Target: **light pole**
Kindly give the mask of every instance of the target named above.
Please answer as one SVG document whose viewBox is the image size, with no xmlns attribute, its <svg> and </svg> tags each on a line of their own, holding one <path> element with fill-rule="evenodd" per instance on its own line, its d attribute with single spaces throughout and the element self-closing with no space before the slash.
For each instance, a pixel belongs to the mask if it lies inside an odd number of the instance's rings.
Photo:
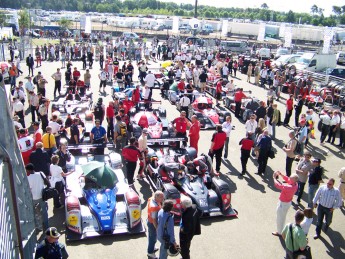
<svg viewBox="0 0 345 259">
<path fill-rule="evenodd" d="M 197 18 L 197 10 L 198 0 L 195 0 L 195 7 L 194 14 L 194 18 Z"/>
</svg>

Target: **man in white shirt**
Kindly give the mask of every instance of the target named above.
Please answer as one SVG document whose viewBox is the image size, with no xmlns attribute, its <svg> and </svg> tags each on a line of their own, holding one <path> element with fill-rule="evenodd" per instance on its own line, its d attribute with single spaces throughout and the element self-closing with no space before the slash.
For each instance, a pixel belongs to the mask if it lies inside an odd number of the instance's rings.
<svg viewBox="0 0 345 259">
<path fill-rule="evenodd" d="M 338 147 L 343 148 L 345 148 L 345 112 L 342 116 L 340 126 L 340 135 L 339 137 L 340 141 Z"/>
<path fill-rule="evenodd" d="M 20 100 L 24 105 L 25 102 L 25 95 L 24 91 L 20 89 L 20 86 L 16 86 L 15 91 L 13 93 L 13 97 Z"/>
<path fill-rule="evenodd" d="M 180 80 L 182 76 L 182 73 L 180 68 L 177 68 L 176 73 L 175 75 L 176 79 Z"/>
<path fill-rule="evenodd" d="M 107 81 L 108 75 L 105 70 L 101 69 L 103 70 L 100 72 L 99 76 L 98 76 L 100 80 L 99 90 L 100 92 L 103 85 L 103 91 L 105 90 Z"/>
<path fill-rule="evenodd" d="M 227 66 L 225 64 L 222 68 L 222 76 L 224 79 L 228 79 L 229 70 Z"/>
<path fill-rule="evenodd" d="M 228 155 L 228 149 L 230 134 L 232 129 L 231 120 L 231 116 L 227 116 L 225 121 L 222 125 L 222 129 L 226 134 L 226 140 L 224 146 L 224 158 L 226 159 Z"/>
<path fill-rule="evenodd" d="M 18 115 L 19 119 L 19 121 L 22 125 L 24 129 L 25 128 L 24 113 L 24 107 L 23 103 L 18 100 L 20 99 L 14 98 L 13 99 L 13 103 L 12 108 L 13 106 L 13 111 L 14 115 Z"/>
<path fill-rule="evenodd" d="M 260 71 L 261 84 L 261 88 L 262 86 L 264 89 L 267 80 L 268 72 L 266 67 L 264 68 Z"/>
<path fill-rule="evenodd" d="M 336 110 L 332 112 L 333 113 L 330 124 L 330 129 L 327 142 L 333 144 L 334 144 L 335 139 L 337 131 L 340 125 L 340 112 Z"/>
<path fill-rule="evenodd" d="M 45 174 L 41 172 L 35 172 L 34 169 L 34 165 L 30 163 L 28 164 L 27 164 L 25 168 L 28 175 L 28 180 L 33 199 L 34 209 L 34 211 L 36 206 L 38 203 L 42 219 L 43 226 L 39 226 L 39 221 L 36 216 L 35 218 L 35 222 L 36 228 L 40 230 L 44 230 L 48 228 L 49 227 L 48 222 L 48 208 L 47 204 L 42 198 L 42 190 L 44 189 L 44 185 L 49 183 L 49 182 L 46 178 Z"/>
<path fill-rule="evenodd" d="M 199 88 L 199 87 L 200 79 L 199 81 L 200 72 L 198 68 L 196 66 L 193 70 L 193 82 L 195 87 L 198 88 Z"/>
<path fill-rule="evenodd" d="M 38 117 L 39 100 L 38 96 L 33 92 L 35 91 L 30 91 L 29 94 L 29 105 L 31 113 L 32 118 L 32 122 L 35 122 L 35 118 L 36 114 Z"/>
<path fill-rule="evenodd" d="M 32 77 L 28 77 L 28 81 L 25 83 L 25 87 L 28 99 L 29 102 L 30 96 L 29 92 L 32 91 L 34 91 L 35 87 L 32 81 Z"/>
<path fill-rule="evenodd" d="M 212 64 L 213 56 L 212 52 L 211 54 L 210 52 L 207 57 L 208 64 L 208 68 L 210 68 Z"/>
<path fill-rule="evenodd" d="M 146 85 L 147 85 L 150 91 L 149 100 L 151 100 L 152 94 L 152 90 L 154 86 L 155 81 L 156 79 L 154 75 L 151 71 L 148 71 L 148 73 L 145 78 L 144 80 Z"/>
<path fill-rule="evenodd" d="M 57 122 L 58 116 L 55 114 L 52 115 L 52 119 L 53 120 L 49 121 L 48 126 L 52 127 L 51 128 L 51 135 L 52 133 L 55 137 L 56 142 L 57 146 L 59 146 L 60 136 L 59 131 L 61 127 L 61 125 Z"/>
<path fill-rule="evenodd" d="M 145 177 L 143 172 L 144 172 L 146 165 L 146 163 L 145 162 L 148 149 L 147 143 L 148 129 L 146 128 L 145 127 L 142 131 L 142 135 L 139 137 L 138 142 L 138 148 L 143 155 L 144 156 L 140 157 L 140 167 L 139 169 L 137 178 L 139 179 L 143 179 Z"/>
<path fill-rule="evenodd" d="M 23 128 L 21 123 L 19 121 L 19 116 L 17 115 L 16 114 L 13 118 L 13 123 L 16 130 L 19 130 Z"/>
<path fill-rule="evenodd" d="M 250 117 L 250 119 L 246 121 L 245 125 L 246 133 L 250 132 L 255 133 L 257 127 L 257 123 L 255 114 L 252 114 Z M 252 134 L 252 138 L 254 141 L 255 134 Z"/>
<path fill-rule="evenodd" d="M 234 81 L 232 78 L 225 86 L 226 89 L 227 87 L 227 92 L 234 91 L 235 89 Z"/>
<path fill-rule="evenodd" d="M 179 102 L 181 107 L 181 111 L 185 111 L 186 112 L 186 116 L 188 119 L 188 113 L 190 102 L 190 98 L 188 98 L 186 94 L 180 99 L 180 101 Z"/>
</svg>

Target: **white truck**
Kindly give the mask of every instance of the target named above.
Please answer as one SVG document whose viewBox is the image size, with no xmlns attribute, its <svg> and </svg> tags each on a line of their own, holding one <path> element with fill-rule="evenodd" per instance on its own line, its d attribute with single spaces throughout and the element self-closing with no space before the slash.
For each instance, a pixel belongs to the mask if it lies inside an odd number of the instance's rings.
<svg viewBox="0 0 345 259">
<path fill-rule="evenodd" d="M 308 53 L 304 53 L 298 60 L 294 65 L 295 66 L 297 70 L 305 70 L 313 72 L 320 72 L 324 70 L 326 68 L 335 68 L 336 66 L 336 55 L 334 54 L 326 54 Z"/>
</svg>

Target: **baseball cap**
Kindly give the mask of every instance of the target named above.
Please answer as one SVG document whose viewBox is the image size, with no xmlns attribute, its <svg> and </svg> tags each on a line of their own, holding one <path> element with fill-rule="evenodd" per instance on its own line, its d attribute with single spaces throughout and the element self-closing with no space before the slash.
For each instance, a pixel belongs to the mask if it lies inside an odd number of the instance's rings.
<svg viewBox="0 0 345 259">
<path fill-rule="evenodd" d="M 33 122 L 32 125 L 35 126 L 39 126 L 41 124 L 38 122 Z"/>
<path fill-rule="evenodd" d="M 144 128 L 142 132 L 142 133 L 147 134 L 148 133 L 148 129 L 146 128 Z"/>
<path fill-rule="evenodd" d="M 312 161 L 313 162 L 321 163 L 321 159 L 319 158 L 313 158 Z"/>
<path fill-rule="evenodd" d="M 46 230 L 45 234 L 46 232 L 46 236 L 49 236 L 53 238 L 59 238 L 61 235 L 57 230 L 55 227 L 50 227 Z"/>
</svg>

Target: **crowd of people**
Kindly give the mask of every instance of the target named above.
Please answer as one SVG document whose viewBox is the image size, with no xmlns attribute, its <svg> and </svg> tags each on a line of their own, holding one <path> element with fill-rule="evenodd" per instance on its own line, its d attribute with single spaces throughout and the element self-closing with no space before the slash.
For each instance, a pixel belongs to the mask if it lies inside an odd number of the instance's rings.
<svg viewBox="0 0 345 259">
<path fill-rule="evenodd" d="M 193 90 L 197 89 L 204 93 L 208 77 L 207 73 L 218 74 L 228 82 L 225 86 L 229 92 L 234 91 L 234 99 L 236 106 L 235 117 L 239 117 L 242 99 L 246 97 L 242 89 L 235 89 L 236 73 L 244 68 L 243 58 L 222 57 L 220 52 L 209 52 L 204 58 L 196 51 L 194 63 L 190 55 L 174 48 L 171 44 L 161 44 L 155 39 L 149 47 L 144 40 L 132 48 L 133 41 L 117 40 L 115 46 L 109 44 L 103 48 L 88 43 L 77 45 L 45 45 L 35 49 L 36 68 L 34 65 L 34 58 L 30 54 L 26 59 L 29 75 L 25 81 L 16 82 L 21 73 L 20 61 L 11 63 L 10 75 L 12 88 L 14 125 L 18 133 L 18 139 L 35 204 L 39 204 L 42 212 L 43 227 L 36 223 L 37 230 L 46 230 L 47 240 L 58 238 L 59 234 L 56 229 L 49 228 L 46 202 L 42 200 L 41 191 L 49 177 L 54 179 L 53 186 L 59 192 L 54 198 L 54 208 L 62 208 L 64 203 L 65 177 L 74 172 L 68 172 L 66 165 L 71 156 L 66 146 L 83 142 L 80 129 L 85 127 L 85 122 L 77 115 L 68 114 L 64 122 L 59 116 L 59 112 L 51 111 L 51 102 L 46 96 L 47 76 L 51 76 L 54 81 L 54 97 L 58 98 L 66 87 L 68 94 L 83 96 L 91 89 L 91 69 L 95 68 L 93 62 L 95 58 L 99 63 L 99 90 L 106 91 L 108 82 L 113 82 L 123 88 L 133 84 L 135 74 L 139 74 L 138 80 L 142 83 L 136 87 L 131 98 L 127 97 L 123 100 L 113 99 L 106 108 L 101 97 L 93 108 L 94 124 L 90 132 L 90 142 L 94 144 L 113 142 L 117 151 L 122 153 L 125 163 L 128 184 L 133 184 L 137 164 L 139 160 L 138 180 L 143 179 L 148 131 L 144 128 L 139 140 L 132 136 L 129 114 L 129 110 L 137 105 L 139 101 L 151 102 L 155 78 L 148 66 L 151 61 L 170 59 L 176 64 L 175 69 L 171 69 L 163 89 L 168 89 L 172 83 L 178 80 L 178 90 L 187 94 L 180 101 L 182 109 L 180 116 L 171 121 L 177 136 L 185 138 L 182 144 L 178 142 L 176 147 L 187 147 L 187 142 L 199 152 L 200 124 L 196 115 L 192 117 L 190 122 L 187 118 Z M 327 185 L 320 186 L 324 178 L 324 171 L 321 165 L 321 159 L 313 156 L 307 149 L 311 139 L 315 138 L 314 132 L 317 124 L 317 116 L 311 108 L 302 114 L 305 89 L 310 88 L 313 81 L 309 78 L 294 88 L 286 102 L 285 117 L 283 121 L 276 102 L 280 95 L 282 82 L 290 78 L 291 71 L 272 70 L 268 61 L 249 66 L 247 74 L 249 84 L 254 75 L 254 85 L 264 87 L 268 84 L 267 98 L 245 123 L 245 133 L 239 143 L 241 155 L 242 175 L 248 174 L 247 166 L 250 156 L 257 160 L 258 175 L 267 175 L 267 160 L 274 157 L 273 145 L 277 137 L 278 126 L 282 125 L 291 129 L 281 152 L 286 152 L 286 176 L 280 172 L 273 173 L 275 187 L 282 190 L 277 209 L 277 231 L 272 234 L 285 238 L 288 259 L 297 248 L 304 250 L 306 243 L 300 240 L 300 230 L 296 228 L 304 221 L 301 213 L 296 213 L 296 221 L 291 230 L 285 224 L 287 212 L 295 195 L 297 205 L 302 203 L 305 185 L 308 185 L 308 198 L 307 207 L 312 210 L 317 204 L 318 218 L 315 239 L 320 237 L 323 218 L 326 215 L 326 229 L 331 223 L 333 210 L 343 206 L 342 201 L 345 197 L 345 178 L 344 167 L 339 174 L 340 179 L 340 191 L 334 186 L 335 180 L 329 179 Z M 181 201 L 183 212 L 180 230 L 180 245 L 177 245 L 173 232 L 173 220 L 171 214 L 172 202 L 168 200 L 163 202 L 163 194 L 157 191 L 148 202 L 148 234 L 149 242 L 147 251 L 149 258 L 155 258 L 155 244 L 157 240 L 161 243 L 159 259 L 166 258 L 168 253 L 178 250 L 184 259 L 189 258 L 189 249 L 193 236 L 201 232 L 198 217 L 190 199 Z M 232 117 L 228 116 L 222 124 L 216 125 L 216 129 L 210 140 L 209 153 L 211 159 L 215 158 L 215 176 L 220 176 L 221 170 L 222 158 L 227 159 L 230 155 L 229 146 L 233 124 Z M 320 144 L 324 145 L 326 138 L 328 143 L 335 144 L 336 131 L 340 131 L 339 146 L 345 148 L 345 122 L 344 115 L 337 111 L 326 111 L 319 117 L 322 122 Z M 44 75 L 44 70 L 34 73 L 37 67 L 41 67 L 41 61 L 61 62 L 61 68 L 51 75 Z M 25 107 L 29 108 L 33 130 L 33 135 L 27 131 Z M 72 65 L 76 59 L 82 61 L 83 75 L 76 65 Z M 217 105 L 223 89 L 217 84 Z M 70 134 L 68 141 L 61 137 L 68 127 Z M 289 124 L 294 110 L 295 116 L 293 128 Z M 333 202 L 327 200 L 328 192 L 332 192 Z M 169 233 L 169 241 L 167 246 L 165 232 Z M 297 167 L 292 168 L 294 159 L 298 161 Z M 104 154 L 104 150 L 97 149 L 98 154 Z M 285 183 L 276 180 L 281 176 Z M 106 120 L 106 128 L 102 125 Z M 66 69 L 65 74 L 60 71 Z"/>
</svg>

